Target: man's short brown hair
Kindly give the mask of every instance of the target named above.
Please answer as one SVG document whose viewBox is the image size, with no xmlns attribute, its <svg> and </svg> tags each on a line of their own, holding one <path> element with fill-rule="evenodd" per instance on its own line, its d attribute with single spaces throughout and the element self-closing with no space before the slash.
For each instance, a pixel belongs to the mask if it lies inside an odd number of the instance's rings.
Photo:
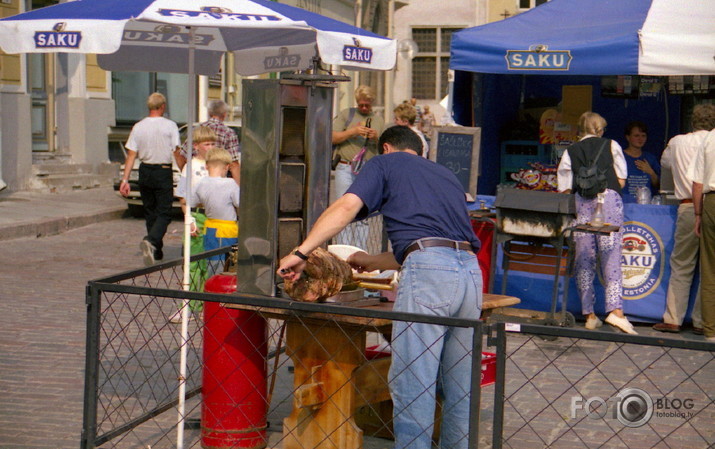
<svg viewBox="0 0 715 449">
<path fill-rule="evenodd" d="M 701 104 L 695 106 L 693 110 L 692 119 L 693 131 L 701 130 L 705 130 L 709 131 L 715 128 L 715 105 L 711 104 Z"/>
</svg>

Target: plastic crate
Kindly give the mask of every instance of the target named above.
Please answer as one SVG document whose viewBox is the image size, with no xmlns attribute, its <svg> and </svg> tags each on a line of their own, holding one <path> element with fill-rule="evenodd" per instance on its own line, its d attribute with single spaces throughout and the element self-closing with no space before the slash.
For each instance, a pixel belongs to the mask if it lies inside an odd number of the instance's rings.
<svg viewBox="0 0 715 449">
<path fill-rule="evenodd" d="M 480 386 L 482 387 L 494 384 L 496 377 L 496 353 L 482 352 L 481 369 L 481 377 Z"/>
<path fill-rule="evenodd" d="M 373 360 L 392 356 L 388 346 L 387 350 L 381 350 L 380 347 L 382 345 L 376 345 L 372 346 L 366 347 L 365 352 L 365 358 L 368 360 Z"/>
</svg>

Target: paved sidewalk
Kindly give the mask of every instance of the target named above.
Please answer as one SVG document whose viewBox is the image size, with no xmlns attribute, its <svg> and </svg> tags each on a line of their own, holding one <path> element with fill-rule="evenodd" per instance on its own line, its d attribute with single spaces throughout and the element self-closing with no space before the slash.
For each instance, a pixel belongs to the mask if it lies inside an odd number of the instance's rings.
<svg viewBox="0 0 715 449">
<path fill-rule="evenodd" d="M 85 291 L 88 281 L 144 267 L 139 243 L 145 232 L 144 219 L 126 218 L 103 221 L 42 238 L 32 236 L 0 241 L 0 302 L 2 309 L 0 316 L 0 449 L 71 449 L 79 447 L 82 422 L 84 377 L 86 316 Z M 175 221 L 170 224 L 165 240 L 165 257 L 172 260 L 181 256 L 182 224 Z M 146 447 L 109 444 L 104 447 L 142 449 Z"/>
<path fill-rule="evenodd" d="M 0 191 L 0 240 L 6 240 L 24 237 L 39 237 L 58 234 L 68 230 L 121 217 L 127 210 L 126 202 L 116 194 L 111 186 L 92 189 L 58 193 L 51 193 L 27 191 L 7 193 Z"/>
</svg>

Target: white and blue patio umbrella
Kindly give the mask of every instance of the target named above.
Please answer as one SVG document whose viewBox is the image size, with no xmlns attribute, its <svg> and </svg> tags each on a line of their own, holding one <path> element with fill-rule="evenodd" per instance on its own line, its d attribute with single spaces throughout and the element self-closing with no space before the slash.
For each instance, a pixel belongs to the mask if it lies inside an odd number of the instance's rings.
<svg viewBox="0 0 715 449">
<path fill-rule="evenodd" d="M 100 67 L 112 71 L 139 71 L 189 73 L 189 123 L 194 123 L 195 101 L 195 75 L 213 75 L 219 72 L 222 56 L 227 52 L 235 53 L 235 70 L 242 75 L 254 75 L 269 72 L 299 71 L 310 68 L 318 57 L 325 63 L 352 70 L 391 70 L 396 62 L 396 42 L 345 23 L 297 8 L 266 0 L 77 0 L 27 12 L 0 20 L 0 48 L 7 53 L 64 53 L 97 54 Z M 184 230 L 184 289 L 189 289 L 190 208 L 186 210 Z M 186 300 L 183 309 L 180 378 L 185 379 L 188 330 L 188 308 Z M 185 383 L 180 380 L 177 432 L 177 448 L 183 448 L 183 431 Z M 191 185 L 191 170 L 187 170 L 187 185 Z M 188 140 L 190 149 L 192 136 L 189 126 Z"/>
<path fill-rule="evenodd" d="M 389 70 L 394 66 L 396 57 L 395 41 L 327 17 L 297 8 L 266 0 L 77 0 L 27 12 L 0 20 L 0 47 L 7 53 L 92 53 L 102 55 L 98 58 L 100 66 L 108 70 L 149 71 L 187 73 L 190 41 L 187 27 L 194 29 L 195 74 L 213 75 L 218 72 L 222 55 L 226 52 L 235 53 L 236 71 L 244 76 L 269 72 L 303 70 L 311 66 L 313 57 L 319 56 L 323 62 L 356 70 Z"/>
<path fill-rule="evenodd" d="M 463 30 L 452 36 L 450 68 L 463 71 L 499 74 L 584 75 L 715 75 L 715 0 L 552 0 L 533 9 L 505 20 Z"/>
<path fill-rule="evenodd" d="M 76 0 L 26 12 L 0 20 L 0 48 L 7 53 L 60 53 L 97 54 L 100 67 L 112 71 L 137 71 L 187 73 L 191 75 L 214 75 L 219 73 L 222 55 L 233 51 L 236 71 L 243 75 L 304 70 L 312 67 L 315 59 L 350 70 L 388 70 L 394 67 L 396 59 L 396 41 L 330 18 L 294 7 L 266 0 Z M 195 76 L 189 76 L 189 123 L 194 123 L 195 107 Z M 185 227 L 189 228 L 190 216 L 187 210 Z M 191 148 L 192 130 L 189 126 L 188 139 Z M 187 232 L 185 247 L 189 246 Z"/>
<path fill-rule="evenodd" d="M 270 72 L 300 71 L 310 68 L 318 58 L 325 63 L 351 70 L 388 70 L 394 67 L 396 59 L 396 41 L 333 19 L 294 7 L 266 0 L 75 0 L 0 19 L 0 48 L 7 53 L 56 53 L 97 54 L 99 66 L 105 70 L 189 73 L 189 123 L 194 123 L 195 107 L 195 75 L 214 75 L 219 72 L 222 56 L 228 51 L 235 55 L 235 70 L 242 75 L 253 75 Z M 188 127 L 188 147 L 192 142 L 192 127 Z M 189 229 L 190 215 L 187 209 L 185 229 Z M 188 247 L 189 235 L 187 231 L 184 244 Z M 189 186 L 191 171 L 187 171 Z M 188 249 L 185 262 L 188 267 Z"/>
</svg>

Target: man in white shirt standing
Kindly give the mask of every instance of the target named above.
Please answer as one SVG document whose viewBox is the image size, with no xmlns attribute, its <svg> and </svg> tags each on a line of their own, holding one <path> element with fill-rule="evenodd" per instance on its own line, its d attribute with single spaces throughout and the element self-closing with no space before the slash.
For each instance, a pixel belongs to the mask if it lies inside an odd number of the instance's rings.
<svg viewBox="0 0 715 449">
<path fill-rule="evenodd" d="M 704 146 L 697 152 L 695 159 L 688 172 L 693 182 L 692 190 L 695 220 L 695 234 L 701 237 L 700 252 L 701 280 L 701 303 L 703 331 L 707 341 L 715 342 L 715 276 L 712 275 L 715 271 L 715 130 L 711 130 L 705 138 Z"/>
<path fill-rule="evenodd" d="M 163 239 L 171 219 L 171 211 L 173 199 L 173 185 L 172 162 L 173 153 L 180 145 L 178 128 L 175 122 L 163 117 L 166 107 L 166 98 L 160 93 L 154 92 L 147 99 L 149 115 L 134 125 L 126 144 L 127 153 L 123 177 L 120 186 L 120 193 L 125 196 L 129 196 L 130 188 L 128 181 L 136 157 L 142 162 L 139 168 L 139 187 L 144 209 L 147 233 L 140 245 L 146 265 L 150 265 L 163 258 Z"/>
<path fill-rule="evenodd" d="M 693 132 L 676 136 L 670 140 L 661 158 L 661 166 L 672 170 L 676 197 L 680 202 L 678 209 L 673 248 L 670 258 L 671 271 L 666 300 L 666 307 L 663 317 L 663 322 L 654 325 L 653 329 L 663 332 L 680 332 L 688 306 L 691 288 L 699 255 L 700 238 L 693 231 L 695 220 L 692 195 L 692 179 L 688 177 L 687 172 L 697 153 L 702 147 L 709 130 L 715 128 L 715 105 L 697 105 L 693 111 L 692 120 Z M 693 332 L 702 335 L 701 300 L 700 289 L 698 288 L 692 314 Z"/>
</svg>

